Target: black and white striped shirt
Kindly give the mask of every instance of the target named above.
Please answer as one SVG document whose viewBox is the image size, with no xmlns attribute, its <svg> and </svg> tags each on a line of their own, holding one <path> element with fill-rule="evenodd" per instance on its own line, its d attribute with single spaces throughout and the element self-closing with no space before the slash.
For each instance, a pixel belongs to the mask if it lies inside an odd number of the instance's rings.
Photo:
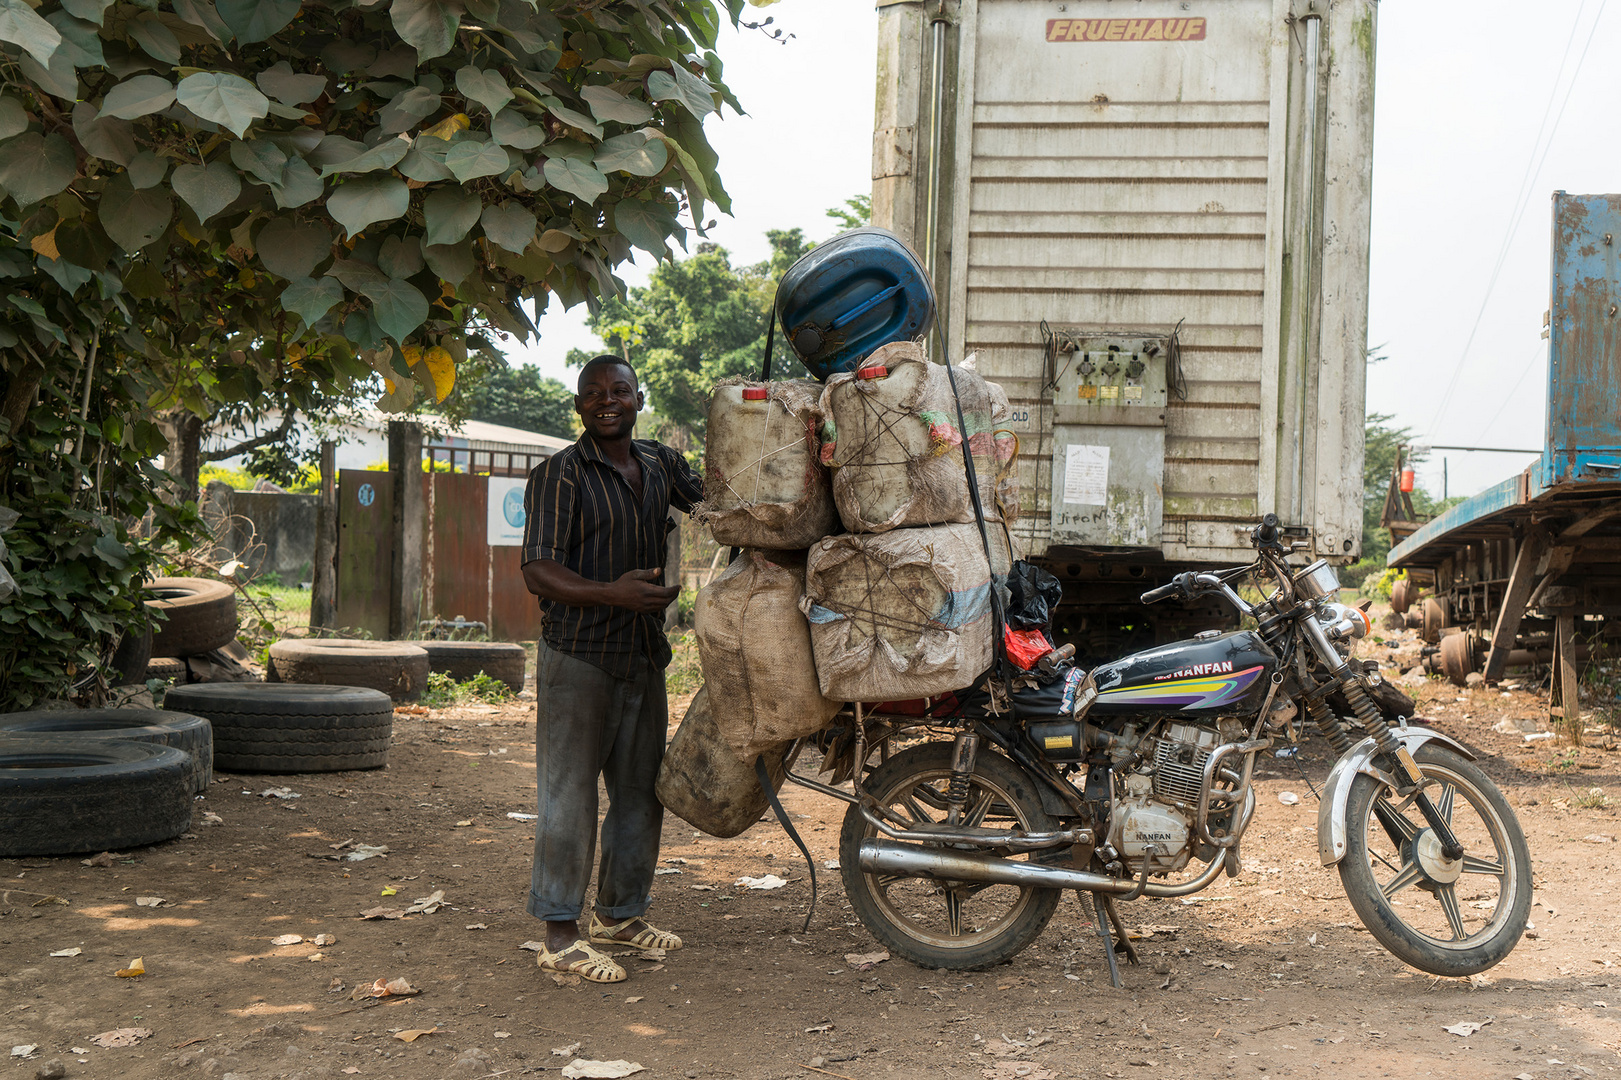
<svg viewBox="0 0 1621 1080">
<path fill-rule="evenodd" d="M 632 440 L 631 451 L 643 468 L 643 496 L 639 506 L 633 490 L 588 432 L 573 445 L 549 458 L 530 472 L 525 498 L 526 522 L 522 555 L 524 563 L 548 558 L 589 580 L 611 582 L 631 570 L 664 568 L 670 506 L 689 513 L 702 497 L 702 481 L 678 451 L 653 440 Z M 660 669 L 670 664 L 671 650 L 663 632 L 662 617 L 609 606 L 577 607 L 542 599 L 543 638 L 550 647 L 598 667 L 617 677 L 629 677 L 638 659 L 644 656 Z"/>
</svg>

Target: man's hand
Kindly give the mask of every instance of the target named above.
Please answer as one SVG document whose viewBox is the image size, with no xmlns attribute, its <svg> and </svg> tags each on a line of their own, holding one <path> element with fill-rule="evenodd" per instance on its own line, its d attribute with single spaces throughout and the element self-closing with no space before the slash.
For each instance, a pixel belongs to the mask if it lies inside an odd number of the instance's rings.
<svg viewBox="0 0 1621 1080">
<path fill-rule="evenodd" d="M 679 587 L 653 584 L 662 576 L 662 569 L 628 571 L 612 583 L 610 605 L 649 614 L 660 614 L 679 594 Z"/>
</svg>

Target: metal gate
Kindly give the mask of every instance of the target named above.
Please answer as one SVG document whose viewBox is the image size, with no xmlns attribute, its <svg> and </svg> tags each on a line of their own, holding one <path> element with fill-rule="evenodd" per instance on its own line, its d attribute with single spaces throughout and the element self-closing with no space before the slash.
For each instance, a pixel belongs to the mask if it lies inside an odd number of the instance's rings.
<svg viewBox="0 0 1621 1080">
<path fill-rule="evenodd" d="M 394 473 L 364 470 L 340 470 L 338 489 L 338 539 L 336 565 L 336 623 L 341 629 L 365 630 L 380 640 L 389 637 L 390 591 L 394 547 L 393 498 Z"/>
</svg>

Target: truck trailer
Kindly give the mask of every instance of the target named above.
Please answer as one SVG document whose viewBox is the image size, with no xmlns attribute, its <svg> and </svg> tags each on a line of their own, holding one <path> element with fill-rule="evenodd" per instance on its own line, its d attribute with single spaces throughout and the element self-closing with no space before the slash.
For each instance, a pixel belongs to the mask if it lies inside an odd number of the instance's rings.
<svg viewBox="0 0 1621 1080">
<path fill-rule="evenodd" d="M 975 353 L 977 370 L 1006 389 L 1020 446 L 1021 516 L 1014 532 L 1025 554 L 1064 581 L 1066 602 L 1054 626 L 1089 654 L 1114 653 L 1227 622 L 1224 606 L 1142 608 L 1137 596 L 1181 571 L 1247 563 L 1249 530 L 1263 513 L 1277 513 L 1314 557 L 1354 561 L 1361 544 L 1368 262 L 1376 0 L 878 0 L 877 104 L 873 148 L 872 219 L 912 244 L 937 284 L 943 347 L 954 361 Z"/>
</svg>

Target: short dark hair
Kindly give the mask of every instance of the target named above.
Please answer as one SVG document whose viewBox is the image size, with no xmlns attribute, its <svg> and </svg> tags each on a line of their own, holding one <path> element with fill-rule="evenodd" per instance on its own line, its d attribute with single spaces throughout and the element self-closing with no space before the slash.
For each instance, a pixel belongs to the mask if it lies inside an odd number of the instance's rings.
<svg viewBox="0 0 1621 1080">
<path fill-rule="evenodd" d="M 607 366 L 623 367 L 630 372 L 633 384 L 639 389 L 639 380 L 633 366 L 621 356 L 613 354 L 601 354 L 590 359 L 582 367 L 577 381 L 576 388 L 577 393 L 588 374 L 597 368 Z"/>
</svg>

